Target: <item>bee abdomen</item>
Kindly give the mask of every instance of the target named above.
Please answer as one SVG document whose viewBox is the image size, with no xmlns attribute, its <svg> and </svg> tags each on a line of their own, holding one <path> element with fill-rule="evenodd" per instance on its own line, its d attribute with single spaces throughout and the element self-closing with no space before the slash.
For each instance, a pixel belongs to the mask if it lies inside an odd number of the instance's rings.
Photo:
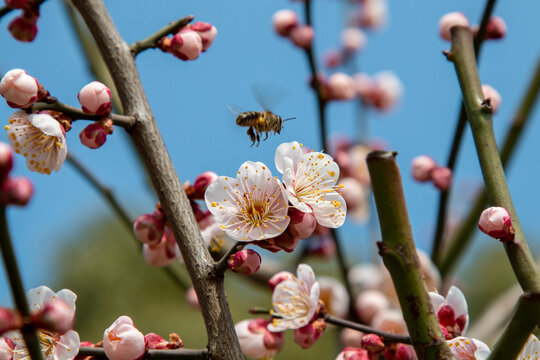
<svg viewBox="0 0 540 360">
<path fill-rule="evenodd" d="M 260 112 L 254 111 L 247 111 L 247 112 L 240 113 L 236 119 L 236 124 L 242 126 L 251 126 L 260 116 Z"/>
</svg>

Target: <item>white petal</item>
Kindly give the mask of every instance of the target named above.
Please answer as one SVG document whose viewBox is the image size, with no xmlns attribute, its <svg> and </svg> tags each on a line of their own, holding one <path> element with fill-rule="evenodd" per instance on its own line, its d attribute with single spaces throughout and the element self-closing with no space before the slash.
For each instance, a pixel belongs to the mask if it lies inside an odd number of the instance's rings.
<svg viewBox="0 0 540 360">
<path fill-rule="evenodd" d="M 464 295 L 460 289 L 453 285 L 449 290 L 446 299 L 447 303 L 453 308 L 456 318 L 462 315 L 468 315 L 468 308 L 466 299 Z"/>
<path fill-rule="evenodd" d="M 319 202 L 309 204 L 313 207 L 313 212 L 319 224 L 331 228 L 337 228 L 344 224 L 346 213 L 346 204 L 342 196 L 337 193 L 332 193 L 324 195 L 324 201 L 319 200 Z"/>
<path fill-rule="evenodd" d="M 74 311 L 75 309 L 75 302 L 77 298 L 77 295 L 72 291 L 68 289 L 63 289 L 56 293 L 57 298 L 63 301 L 69 306 L 73 308 Z"/>
<path fill-rule="evenodd" d="M 285 168 L 284 159 L 288 158 L 295 161 L 299 158 L 302 153 L 302 150 L 298 142 L 295 141 L 290 143 L 284 143 L 278 146 L 276 150 L 275 157 L 275 161 L 276 169 L 282 174 Z"/>
<path fill-rule="evenodd" d="M 239 181 L 235 178 L 220 176 L 210 185 L 208 187 L 205 193 L 205 200 L 208 210 L 215 216 L 219 216 L 225 214 L 229 214 L 231 211 L 236 212 L 236 205 L 234 193 L 239 185 Z"/>
<path fill-rule="evenodd" d="M 519 360 L 526 359 L 537 360 L 539 355 L 540 355 L 540 342 L 536 336 L 531 334 L 528 339 L 528 340 L 518 357 Z"/>
<path fill-rule="evenodd" d="M 61 124 L 51 116 L 46 114 L 31 114 L 29 117 L 29 122 L 34 126 L 41 130 L 41 131 L 47 135 L 58 137 L 64 137 Z"/>
<path fill-rule="evenodd" d="M 475 353 L 474 353 L 476 360 L 484 360 L 488 358 L 491 353 L 491 351 L 488 345 L 479 340 L 472 338 L 473 343 L 475 344 L 477 349 Z"/>
<path fill-rule="evenodd" d="M 60 337 L 59 342 L 62 343 L 55 346 L 54 355 L 55 360 L 70 360 L 74 358 L 78 354 L 80 345 L 80 340 L 79 335 L 76 331 L 70 330 Z"/>
<path fill-rule="evenodd" d="M 30 307 L 31 312 L 35 312 L 43 308 L 43 305 L 50 301 L 55 297 L 55 293 L 49 288 L 45 286 L 39 286 L 41 287 L 34 288 L 28 291 L 27 297 Z"/>
<path fill-rule="evenodd" d="M 314 273 L 312 269 L 309 265 L 305 264 L 299 264 L 297 270 L 297 281 L 301 290 L 305 292 L 306 294 L 310 294 L 310 290 L 315 283 L 315 277 Z"/>
<path fill-rule="evenodd" d="M 446 305 L 446 299 L 441 295 L 437 293 L 433 292 L 429 292 L 429 296 L 434 310 L 435 314 L 437 314 L 441 307 L 445 305 Z"/>
</svg>

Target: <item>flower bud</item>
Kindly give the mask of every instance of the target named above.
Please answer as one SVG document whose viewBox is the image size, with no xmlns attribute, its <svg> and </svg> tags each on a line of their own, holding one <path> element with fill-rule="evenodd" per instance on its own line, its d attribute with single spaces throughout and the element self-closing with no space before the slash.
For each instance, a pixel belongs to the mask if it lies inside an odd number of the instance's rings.
<svg viewBox="0 0 540 360">
<path fill-rule="evenodd" d="M 4 205 L 12 205 L 23 206 L 27 205 L 31 198 L 33 194 L 33 186 L 31 182 L 28 178 L 22 177 L 7 178 L 2 184 L 0 188 L 0 202 Z"/>
<path fill-rule="evenodd" d="M 245 249 L 235 253 L 231 255 L 228 261 L 228 265 L 230 269 L 234 272 L 239 273 L 246 275 L 252 274 L 258 271 L 260 267 L 261 263 L 261 256 L 256 252 L 250 249 Z"/>
<path fill-rule="evenodd" d="M 483 84 L 482 87 L 482 91 L 485 99 L 490 99 L 490 104 L 492 108 L 493 114 L 497 113 L 498 110 L 502 101 L 502 100 L 501 96 L 499 92 L 489 85 Z"/>
<path fill-rule="evenodd" d="M 397 105 L 403 94 L 403 86 L 400 80 L 393 72 L 386 71 L 375 74 L 373 78 L 375 86 L 373 95 L 372 93 L 373 105 L 379 110 L 389 110 L 393 108 Z"/>
<path fill-rule="evenodd" d="M 5 98 L 8 105 L 14 108 L 25 108 L 33 104 L 37 100 L 38 92 L 38 83 L 36 79 L 30 76 L 22 69 L 13 69 L 6 73 L 0 82 L 0 94 Z"/>
<path fill-rule="evenodd" d="M 281 271 L 272 276 L 269 280 L 268 283 L 272 292 L 273 292 L 275 287 L 280 283 L 283 281 L 290 280 L 294 279 L 294 275 L 291 273 L 287 271 Z"/>
<path fill-rule="evenodd" d="M 148 265 L 156 267 L 161 267 L 169 265 L 176 260 L 182 260 L 181 254 L 173 233 L 168 227 L 166 227 L 160 243 L 153 245 L 143 244 L 143 257 Z"/>
<path fill-rule="evenodd" d="M 385 0 L 364 0 L 360 12 L 356 14 L 355 18 L 355 23 L 362 27 L 371 29 L 375 29 L 379 28 L 385 24 L 387 20 L 388 16 L 388 7 Z"/>
<path fill-rule="evenodd" d="M 172 37 L 169 51 L 176 57 L 184 61 L 197 59 L 202 51 L 203 47 L 201 36 L 197 32 L 190 28 L 187 27 L 182 29 Z"/>
<path fill-rule="evenodd" d="M 194 288 L 190 287 L 186 292 L 185 294 L 185 298 L 187 303 L 191 308 L 196 310 L 200 309 L 200 305 L 198 299 L 198 297 Z"/>
<path fill-rule="evenodd" d="M 6 6 L 12 9 L 23 9 L 25 6 L 30 5 L 34 3 L 34 0 L 5 0 Z"/>
<path fill-rule="evenodd" d="M 167 349 L 168 342 L 164 338 L 157 334 L 153 333 L 149 333 L 145 335 L 144 336 L 146 347 L 148 349 Z"/>
<path fill-rule="evenodd" d="M 452 12 L 445 15 L 440 19 L 439 24 L 439 33 L 442 38 L 448 41 L 451 41 L 451 35 L 450 31 L 451 27 L 456 26 L 469 26 L 469 22 L 467 18 L 463 13 L 459 12 Z"/>
<path fill-rule="evenodd" d="M 160 243 L 164 232 L 164 221 L 160 219 L 156 219 L 152 214 L 143 214 L 137 218 L 134 222 L 133 228 L 136 236 L 142 243 L 150 245 L 156 245 Z"/>
<path fill-rule="evenodd" d="M 334 100 L 350 100 L 354 98 L 356 94 L 355 84 L 353 80 L 349 75 L 342 73 L 334 73 L 328 80 L 327 84 L 328 94 L 328 98 Z"/>
<path fill-rule="evenodd" d="M 275 31 L 280 35 L 285 37 L 289 36 L 291 30 L 298 26 L 298 18 L 296 14 L 293 10 L 284 9 L 278 11 L 273 15 L 272 20 Z"/>
<path fill-rule="evenodd" d="M 361 343 L 361 347 L 366 350 L 371 354 L 377 353 L 383 351 L 385 347 L 384 343 L 378 335 L 372 334 L 367 334 L 362 337 Z"/>
<path fill-rule="evenodd" d="M 324 63 L 327 68 L 335 68 L 339 66 L 343 61 L 343 57 L 339 51 L 333 50 L 328 50 L 324 55 Z"/>
<path fill-rule="evenodd" d="M 314 345 L 317 340 L 322 336 L 326 327 L 326 324 L 323 319 L 318 319 L 305 326 L 294 331 L 294 340 L 298 345 L 304 349 L 309 348 Z"/>
<path fill-rule="evenodd" d="M 77 95 L 78 100 L 81 105 L 83 112 L 94 115 L 108 115 L 111 110 L 111 92 L 109 88 L 100 82 L 96 81 L 93 81 L 82 88 Z"/>
<path fill-rule="evenodd" d="M 6 143 L 0 142 L 0 182 L 4 181 L 13 167 L 13 153 L 10 146 Z"/>
<path fill-rule="evenodd" d="M 507 28 L 505 23 L 503 19 L 502 18 L 497 16 L 494 16 L 489 19 L 486 29 L 486 39 L 500 39 L 505 37 L 507 32 Z"/>
<path fill-rule="evenodd" d="M 346 347 L 336 358 L 335 360 L 368 360 L 370 359 L 367 351 L 363 349 L 352 347 Z"/>
<path fill-rule="evenodd" d="M 502 207 L 491 207 L 484 210 L 481 214 L 478 225 L 481 231 L 490 236 L 505 242 L 514 240 L 515 233 L 510 215 L 506 209 Z"/>
<path fill-rule="evenodd" d="M 315 34 L 313 28 L 307 25 L 302 25 L 296 27 L 291 30 L 290 35 L 291 40 L 295 46 L 305 49 L 309 48 L 311 45 Z"/>
<path fill-rule="evenodd" d="M 235 328 L 242 352 L 248 357 L 261 359 L 262 358 L 272 358 L 281 351 L 284 343 L 283 333 L 279 332 L 273 333 L 267 330 L 268 321 L 264 319 L 260 319 L 244 320 L 236 324 Z"/>
<path fill-rule="evenodd" d="M 193 197 L 196 199 L 204 199 L 204 195 L 207 188 L 212 183 L 218 178 L 217 174 L 211 171 L 207 171 L 199 175 L 195 180 L 193 187 Z"/>
<path fill-rule="evenodd" d="M 209 23 L 201 22 L 196 22 L 190 27 L 199 34 L 202 42 L 202 52 L 205 52 L 212 44 L 214 40 L 217 35 L 217 28 Z"/>
<path fill-rule="evenodd" d="M 449 168 L 445 167 L 437 167 L 432 170 L 431 175 L 431 176 L 434 186 L 441 190 L 445 190 L 447 189 L 451 186 L 452 182 L 452 172 Z"/>
<path fill-rule="evenodd" d="M 70 308 L 67 303 L 59 299 L 47 302 L 39 312 L 32 314 L 32 318 L 33 322 L 37 327 L 56 332 L 63 333 L 72 329 L 74 317 L 73 309 Z"/>
<path fill-rule="evenodd" d="M 371 103 L 373 102 L 373 92 L 375 84 L 371 77 L 365 73 L 357 73 L 353 77 L 357 94 L 364 102 Z"/>
<path fill-rule="evenodd" d="M 8 26 L 8 29 L 13 37 L 17 40 L 23 42 L 30 42 L 34 40 L 38 32 L 38 28 L 36 24 L 37 18 L 21 16 L 13 19 Z"/>
<path fill-rule="evenodd" d="M 389 345 L 385 350 L 383 354 L 385 359 L 390 360 L 411 360 L 416 359 L 412 349 L 411 350 L 408 346 L 401 343 L 395 343 Z"/>
<path fill-rule="evenodd" d="M 359 51 L 361 51 L 366 47 L 367 39 L 363 31 L 357 28 L 353 27 L 348 27 L 341 32 L 341 40 L 343 49 L 347 53 L 353 53 Z"/>
<path fill-rule="evenodd" d="M 315 216 L 311 213 L 305 213 L 293 207 L 290 207 L 288 213 L 290 219 L 289 228 L 290 234 L 295 238 L 301 239 L 305 239 L 312 235 L 315 229 L 317 222 Z"/>
<path fill-rule="evenodd" d="M 414 158 L 412 162 L 412 175 L 415 180 L 421 182 L 425 182 L 431 179 L 432 172 L 437 166 L 436 162 L 430 157 L 425 155 L 421 155 Z"/>
<path fill-rule="evenodd" d="M 339 336 L 341 345 L 345 347 L 360 347 L 361 343 L 361 340 L 364 334 L 362 332 L 348 328 L 343 328 L 341 331 Z"/>
<path fill-rule="evenodd" d="M 8 331 L 22 328 L 23 324 L 23 320 L 21 316 L 14 310 L 8 308 L 0 307 L 0 340 L 2 335 L 2 334 Z M 0 353 L 0 359 L 2 359 L 1 352 Z"/>
<path fill-rule="evenodd" d="M 359 319 L 364 323 L 368 324 L 372 322 L 373 318 L 380 312 L 385 309 L 389 308 L 390 304 L 388 300 L 384 294 L 377 290 L 366 290 L 361 293 L 356 299 L 355 304 L 355 310 L 357 314 Z"/>
<path fill-rule="evenodd" d="M 102 146 L 106 142 L 107 136 L 107 132 L 104 127 L 100 124 L 96 122 L 88 125 L 80 132 L 79 137 L 82 144 L 87 147 L 91 149 L 96 149 Z"/>
<path fill-rule="evenodd" d="M 111 360 L 135 360 L 141 358 L 146 352 L 144 335 L 136 329 L 131 318 L 127 316 L 120 316 L 109 328 L 105 330 L 103 337 L 103 346 L 106 356 Z"/>
<path fill-rule="evenodd" d="M 283 233 L 276 237 L 268 239 L 263 240 L 259 240 L 251 242 L 251 243 L 271 252 L 275 253 L 283 250 L 289 253 L 293 251 L 297 246 L 300 240 L 299 238 L 296 238 L 289 232 L 288 227 Z"/>
</svg>

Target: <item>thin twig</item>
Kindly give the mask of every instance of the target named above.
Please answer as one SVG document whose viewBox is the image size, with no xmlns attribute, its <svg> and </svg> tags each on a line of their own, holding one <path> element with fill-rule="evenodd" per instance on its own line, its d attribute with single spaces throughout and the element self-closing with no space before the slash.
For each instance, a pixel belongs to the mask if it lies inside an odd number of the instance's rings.
<svg viewBox="0 0 540 360">
<path fill-rule="evenodd" d="M 360 331 L 366 334 L 373 334 L 377 335 L 381 337 L 384 343 L 395 343 L 412 344 L 412 341 L 410 337 L 405 335 L 400 335 L 383 331 L 378 330 L 371 327 L 347 320 L 334 317 L 330 315 L 326 315 L 324 320 L 328 323 L 343 327 L 349 328 L 355 330 Z"/>
<path fill-rule="evenodd" d="M 147 350 L 146 354 L 144 355 L 143 359 L 165 359 L 169 360 L 180 359 L 187 359 L 185 360 L 194 359 L 209 359 L 209 354 L 207 349 L 187 349 L 181 348 L 183 349 L 160 350 L 152 349 Z M 107 358 L 107 357 L 103 348 L 95 347 L 80 347 L 78 356 L 89 356 L 101 358 Z"/>
<path fill-rule="evenodd" d="M 231 256 L 232 255 L 239 251 L 243 249 L 246 244 L 239 242 L 238 242 L 233 245 L 225 255 L 214 265 L 216 274 L 224 274 L 228 267 L 228 261 Z"/>
<path fill-rule="evenodd" d="M 4 16 L 11 12 L 12 10 L 16 10 L 9 7 L 5 6 L 1 8 L 0 9 L 0 19 Z M 39 6 L 47 0 L 37 0 L 36 3 Z"/>
<path fill-rule="evenodd" d="M 6 210 L 5 206 L 0 206 L 0 248 L 10 286 L 13 299 L 17 309 L 22 316 L 28 320 L 30 316 L 30 309 L 28 305 L 27 299 L 12 243 L 6 216 Z M 34 326 L 30 322 L 22 328 L 22 334 L 30 355 L 33 360 L 42 360 L 42 355 L 40 347 L 40 343 Z"/>
<path fill-rule="evenodd" d="M 193 15 L 189 15 L 176 21 L 169 24 L 158 31 L 152 35 L 142 40 L 136 42 L 130 46 L 131 51 L 134 56 L 147 49 L 152 48 L 156 48 L 159 40 L 164 37 L 170 34 L 176 33 L 180 28 L 184 27 L 192 21 L 194 17 Z"/>
</svg>

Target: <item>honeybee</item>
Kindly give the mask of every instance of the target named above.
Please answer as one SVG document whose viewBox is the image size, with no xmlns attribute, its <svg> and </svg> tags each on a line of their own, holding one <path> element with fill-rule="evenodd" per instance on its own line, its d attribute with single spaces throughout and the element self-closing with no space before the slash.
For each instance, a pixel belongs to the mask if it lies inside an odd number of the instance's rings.
<svg viewBox="0 0 540 360">
<path fill-rule="evenodd" d="M 283 120 L 282 117 L 277 115 L 272 112 L 265 106 L 260 97 L 256 93 L 256 98 L 259 104 L 263 107 L 264 111 L 243 111 L 231 105 L 227 105 L 229 110 L 236 116 L 236 124 L 239 126 L 244 126 L 248 127 L 247 134 L 250 138 L 252 142 L 251 147 L 257 142 L 257 147 L 260 143 L 261 135 L 265 132 L 265 137 L 263 141 L 267 139 L 270 132 L 272 131 L 278 135 L 283 127 L 283 122 L 295 118 L 290 118 Z"/>
</svg>

